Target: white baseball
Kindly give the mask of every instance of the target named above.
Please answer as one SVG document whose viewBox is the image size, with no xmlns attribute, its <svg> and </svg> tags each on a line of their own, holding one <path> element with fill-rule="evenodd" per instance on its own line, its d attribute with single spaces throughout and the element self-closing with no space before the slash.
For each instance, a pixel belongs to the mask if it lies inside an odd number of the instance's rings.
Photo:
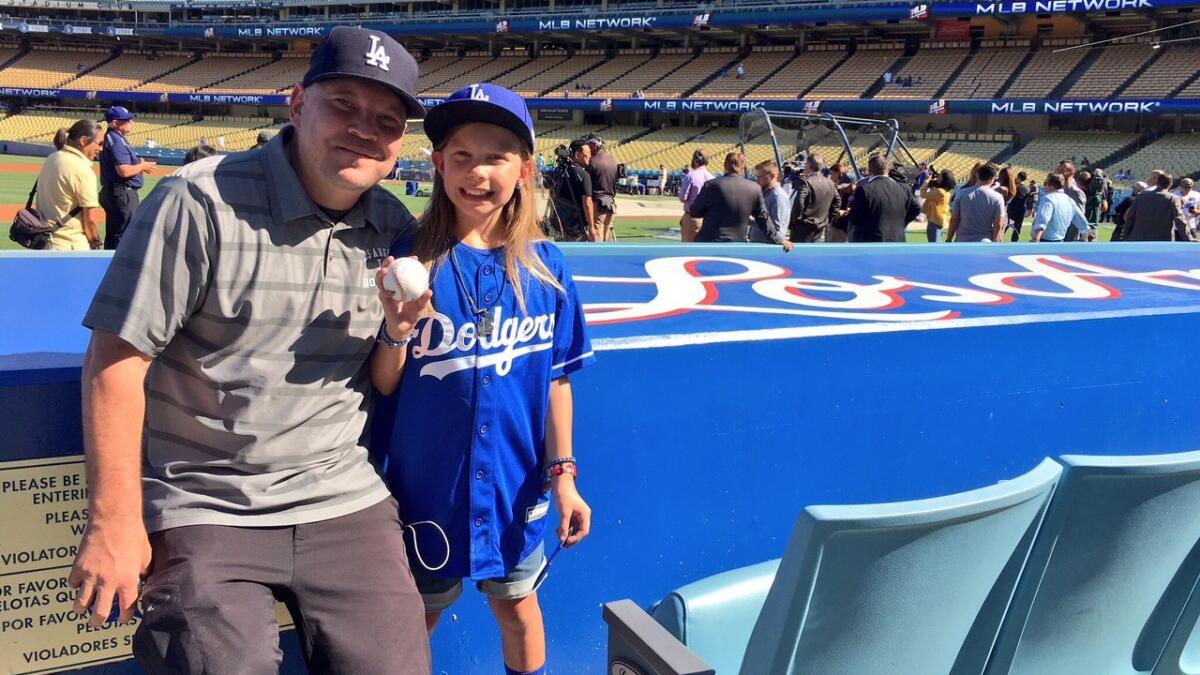
<svg viewBox="0 0 1200 675">
<path fill-rule="evenodd" d="M 406 257 L 394 260 L 383 278 L 383 287 L 399 302 L 408 302 L 418 299 L 428 288 L 428 272 L 424 266 L 414 258 Z"/>
</svg>

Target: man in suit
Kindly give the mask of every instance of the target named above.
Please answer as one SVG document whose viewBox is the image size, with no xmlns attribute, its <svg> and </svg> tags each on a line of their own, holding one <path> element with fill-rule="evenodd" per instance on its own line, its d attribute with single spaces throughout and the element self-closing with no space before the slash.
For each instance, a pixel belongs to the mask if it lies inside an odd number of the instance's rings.
<svg viewBox="0 0 1200 675">
<path fill-rule="evenodd" d="M 912 191 L 887 176 L 888 166 L 886 158 L 881 155 L 872 155 L 868 163 L 869 176 L 860 182 L 852 196 L 849 217 L 848 238 L 851 243 L 866 242 L 904 242 L 907 223 L 915 219 L 920 213 L 920 208 Z"/>
<path fill-rule="evenodd" d="M 1145 191 L 1137 197 L 1125 215 L 1125 225 L 1123 229 L 1123 241 L 1191 241 L 1181 203 L 1178 197 L 1170 193 L 1173 177 L 1169 174 L 1163 173 L 1158 176 L 1155 192 Z"/>
<path fill-rule="evenodd" d="M 824 167 L 822 157 L 815 153 L 808 156 L 805 166 L 807 174 L 797 183 L 790 218 L 791 241 L 798 243 L 807 243 L 823 241 L 827 227 L 836 218 L 841 202 L 836 185 L 822 173 Z"/>
<path fill-rule="evenodd" d="M 754 218 L 758 227 L 768 232 L 769 220 L 762 191 L 757 184 L 743 177 L 745 158 L 740 152 L 731 152 L 726 156 L 724 164 L 725 174 L 719 178 L 706 182 L 688 213 L 694 218 L 703 218 L 703 224 L 695 239 L 696 242 L 746 242 L 750 218 Z"/>
</svg>

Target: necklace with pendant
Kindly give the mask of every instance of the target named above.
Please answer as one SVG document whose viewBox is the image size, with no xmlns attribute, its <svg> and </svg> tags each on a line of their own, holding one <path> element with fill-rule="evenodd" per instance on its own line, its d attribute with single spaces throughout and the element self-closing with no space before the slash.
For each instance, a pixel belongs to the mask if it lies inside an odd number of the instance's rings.
<svg viewBox="0 0 1200 675">
<path fill-rule="evenodd" d="M 450 251 L 450 261 L 460 288 L 469 305 L 471 313 L 475 318 L 476 336 L 491 335 L 494 326 L 493 321 L 493 315 L 489 308 L 480 308 L 476 302 L 473 295 L 469 290 L 461 273 L 453 247 Z"/>
</svg>

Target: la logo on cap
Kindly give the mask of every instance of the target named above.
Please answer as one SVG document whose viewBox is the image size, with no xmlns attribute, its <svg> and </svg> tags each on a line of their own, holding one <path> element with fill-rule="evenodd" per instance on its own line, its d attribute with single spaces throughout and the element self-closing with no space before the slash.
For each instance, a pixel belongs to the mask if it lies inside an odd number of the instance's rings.
<svg viewBox="0 0 1200 675">
<path fill-rule="evenodd" d="M 481 85 L 471 85 L 471 94 L 470 98 L 473 100 L 484 101 L 490 101 L 490 97 L 481 87 Z"/>
<path fill-rule="evenodd" d="M 365 55 L 367 64 L 373 66 L 377 67 L 385 71 L 389 71 L 390 58 L 380 40 L 379 36 L 375 35 L 370 35 L 371 45 Z"/>
</svg>

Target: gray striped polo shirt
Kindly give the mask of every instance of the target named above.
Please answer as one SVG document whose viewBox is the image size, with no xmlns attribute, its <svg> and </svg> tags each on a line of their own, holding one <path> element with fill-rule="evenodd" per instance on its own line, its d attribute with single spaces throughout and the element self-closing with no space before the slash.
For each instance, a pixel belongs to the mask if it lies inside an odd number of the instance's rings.
<svg viewBox="0 0 1200 675">
<path fill-rule="evenodd" d="M 416 227 L 411 215 L 398 199 L 377 185 L 340 222 L 334 222 L 311 201 L 285 155 L 292 129 L 287 128 L 260 150 L 201 160 L 162 180 L 138 208 L 82 323 L 89 328 L 113 332 L 153 359 L 148 372 L 143 461 L 144 514 L 150 531 L 191 525 L 282 526 L 348 515 L 385 499 L 389 493 L 366 457 L 366 422 L 372 399 L 367 363 L 383 314 L 374 287 L 374 274 L 393 242 Z"/>
</svg>

